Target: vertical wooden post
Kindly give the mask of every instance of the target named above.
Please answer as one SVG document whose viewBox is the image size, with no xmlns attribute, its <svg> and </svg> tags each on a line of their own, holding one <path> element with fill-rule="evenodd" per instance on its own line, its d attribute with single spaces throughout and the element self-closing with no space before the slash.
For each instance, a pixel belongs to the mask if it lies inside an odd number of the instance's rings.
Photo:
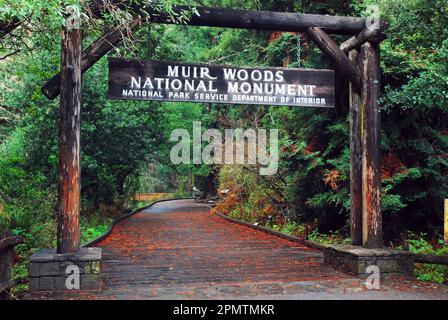
<svg viewBox="0 0 448 320">
<path fill-rule="evenodd" d="M 362 151 L 361 147 L 362 141 L 362 129 L 361 125 L 362 113 L 363 112 L 361 98 L 359 91 L 355 89 L 353 85 L 350 81 L 350 104 L 349 108 L 350 130 L 350 233 L 353 246 L 354 245 L 362 245 Z M 357 50 L 351 50 L 349 53 L 350 60 L 360 69 L 359 54 Z"/>
<path fill-rule="evenodd" d="M 444 240 L 445 244 L 448 244 L 448 199 L 445 199 L 444 204 Z"/>
<path fill-rule="evenodd" d="M 67 30 L 64 28 L 61 33 L 62 37 L 61 64 L 61 85 L 60 108 L 60 135 L 59 158 L 59 213 L 58 230 L 57 253 L 72 253 L 78 251 L 79 247 L 79 222 L 80 200 L 80 122 L 81 100 L 81 63 L 82 41 L 82 31 L 78 29 Z"/>
<path fill-rule="evenodd" d="M 11 270 L 13 263 L 13 248 L 5 246 L 0 248 L 0 285 L 1 285 L 10 281 Z M 6 239 L 11 236 L 11 232 L 0 232 L 0 243 Z M 8 291 L 0 289 L 0 300 L 4 300 L 8 299 Z"/>
<path fill-rule="evenodd" d="M 383 244 L 382 237 L 381 193 L 380 160 L 381 155 L 380 144 L 380 117 L 377 100 L 378 100 L 380 91 L 380 69 L 379 46 L 367 42 L 361 46 L 362 75 L 363 79 L 362 99 L 362 103 L 364 107 L 363 126 L 362 163 L 363 215 L 363 246 L 367 248 L 381 248 Z"/>
</svg>

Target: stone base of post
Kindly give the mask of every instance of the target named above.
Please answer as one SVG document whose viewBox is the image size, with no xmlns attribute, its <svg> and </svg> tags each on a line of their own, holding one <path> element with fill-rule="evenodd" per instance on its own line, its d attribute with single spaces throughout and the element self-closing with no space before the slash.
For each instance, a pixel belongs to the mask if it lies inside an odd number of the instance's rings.
<svg viewBox="0 0 448 320">
<path fill-rule="evenodd" d="M 30 257 L 29 272 L 29 292 L 41 291 L 94 290 L 101 290 L 101 268 L 102 248 L 86 248 L 82 247 L 78 252 L 71 254 L 58 254 L 55 249 L 44 249 L 34 254 Z"/>
<path fill-rule="evenodd" d="M 360 246 L 346 245 L 333 245 L 324 249 L 324 261 L 327 263 L 344 272 L 352 273 L 361 277 L 365 277 L 372 274 L 372 268 L 369 266 L 376 266 L 381 276 L 396 275 L 412 275 L 414 268 L 414 256 L 409 252 L 398 250 L 385 248 L 379 249 L 368 249 Z"/>
</svg>

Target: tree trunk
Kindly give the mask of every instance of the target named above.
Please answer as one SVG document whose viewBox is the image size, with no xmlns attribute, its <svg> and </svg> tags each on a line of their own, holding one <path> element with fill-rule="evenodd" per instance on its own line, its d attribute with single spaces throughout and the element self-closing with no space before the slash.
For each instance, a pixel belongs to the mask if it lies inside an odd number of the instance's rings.
<svg viewBox="0 0 448 320">
<path fill-rule="evenodd" d="M 349 109 L 350 127 L 350 218 L 350 233 L 353 246 L 354 245 L 362 245 L 362 151 L 361 147 L 362 131 L 361 125 L 362 113 L 362 104 L 360 94 L 354 89 L 352 84 L 350 82 L 350 105 Z M 349 52 L 349 59 L 359 68 L 359 54 L 355 49 Z"/>
<path fill-rule="evenodd" d="M 79 247 L 79 223 L 80 201 L 80 123 L 81 101 L 81 62 L 82 40 L 82 31 L 77 29 L 69 31 L 63 29 L 62 34 L 61 84 L 60 115 L 60 135 L 59 158 L 59 211 L 57 253 L 72 253 L 78 251 Z"/>
<path fill-rule="evenodd" d="M 215 171 L 213 171 L 206 177 L 205 178 L 204 185 L 202 193 L 200 197 L 200 199 L 208 199 L 214 196 L 216 196 L 216 186 L 215 181 L 216 175 Z"/>
<path fill-rule="evenodd" d="M 362 154 L 363 170 L 362 174 L 363 182 L 363 246 L 367 248 L 381 248 L 383 244 L 382 239 L 381 191 L 380 162 L 380 115 L 377 101 L 379 97 L 380 89 L 380 70 L 379 47 L 368 42 L 361 46 L 361 56 L 363 67 L 363 82 L 362 99 L 364 107 L 363 140 L 363 150 Z"/>
</svg>

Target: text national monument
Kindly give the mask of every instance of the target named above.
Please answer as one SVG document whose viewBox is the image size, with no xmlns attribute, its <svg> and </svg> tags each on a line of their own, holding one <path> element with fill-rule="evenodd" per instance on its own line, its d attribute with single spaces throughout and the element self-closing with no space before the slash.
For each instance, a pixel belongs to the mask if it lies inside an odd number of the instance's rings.
<svg viewBox="0 0 448 320">
<path fill-rule="evenodd" d="M 274 68 L 252 68 L 180 63 L 174 62 L 156 62 L 115 58 L 109 58 L 109 98 L 116 99 L 200 102 L 205 103 L 248 104 L 290 106 L 321 107 L 334 107 L 334 70 L 329 70 Z"/>
</svg>

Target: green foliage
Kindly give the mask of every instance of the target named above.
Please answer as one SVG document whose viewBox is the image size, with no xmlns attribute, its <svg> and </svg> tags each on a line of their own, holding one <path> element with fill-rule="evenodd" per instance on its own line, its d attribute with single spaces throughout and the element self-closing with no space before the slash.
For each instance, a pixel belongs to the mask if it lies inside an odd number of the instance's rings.
<svg viewBox="0 0 448 320">
<path fill-rule="evenodd" d="M 220 190 L 230 190 L 224 200 L 226 213 L 237 218 L 266 225 L 286 233 L 304 235 L 320 243 L 346 242 L 348 234 L 349 194 L 349 150 L 348 87 L 341 75 L 336 74 L 336 108 L 332 110 L 300 108 L 179 103 L 133 102 L 107 100 L 107 60 L 102 59 L 83 75 L 82 138 L 82 217 L 81 225 L 82 241 L 87 241 L 107 230 L 111 220 L 134 206 L 133 195 L 137 192 L 171 192 L 177 196 L 191 195 L 193 184 L 203 190 L 213 189 L 206 182 L 218 178 Z M 388 38 L 381 44 L 383 97 L 380 102 L 382 119 L 382 199 L 383 221 L 387 243 L 398 242 L 410 230 L 427 233 L 436 238 L 441 234 L 443 198 L 448 198 L 448 30 L 448 8 L 445 0 L 290 1 L 204 0 L 205 5 L 252 9 L 360 16 L 368 4 L 379 4 L 382 15 L 389 20 Z M 24 261 L 15 268 L 15 276 L 24 275 L 27 256 L 35 249 L 54 245 L 56 227 L 59 100 L 49 101 L 40 92 L 41 85 L 58 71 L 60 60 L 60 30 L 65 4 L 74 3 L 83 8 L 88 1 L 62 1 L 0 0 L 0 21 L 25 20 L 26 28 L 18 28 L 0 41 L 0 57 L 15 53 L 0 62 L 0 116 L 9 119 L 0 125 L 0 230 L 9 229 L 26 237 L 26 244 L 17 250 Z M 297 67 L 296 34 L 290 33 L 212 28 L 193 28 L 185 26 L 144 25 L 109 55 L 146 59 L 251 66 Z M 169 141 L 171 131 L 177 128 L 191 129 L 194 120 L 202 120 L 203 127 L 220 129 L 257 127 L 279 129 L 281 159 L 278 174 L 261 178 L 252 167 L 191 165 L 173 166 L 169 160 L 170 147 L 177 142 Z M 132 17 L 127 9 L 107 12 L 103 19 L 94 20 L 84 15 L 84 44 L 88 45 L 107 27 L 124 24 Z M 334 68 L 305 36 L 303 40 L 301 68 Z M 424 266 L 418 275 L 420 279 L 441 280 L 442 271 L 432 266 Z M 171 16 L 173 0 L 165 0 L 151 5 Z M 411 250 L 431 250 L 422 239 L 410 240 Z M 173 19 L 184 21 L 193 10 Z M 433 249 L 439 254 L 446 254 L 445 249 Z M 334 37 L 340 42 L 345 37 Z"/>
<path fill-rule="evenodd" d="M 50 101 L 41 94 L 41 85 L 59 69 L 60 31 L 63 7 L 67 2 L 18 1 L 8 0 L 0 6 L 0 21 L 26 20 L 27 33 L 21 26 L 0 41 L 0 56 L 13 54 L 3 61 L 0 71 L 0 116 L 8 119 L 6 123 L 0 123 L 0 231 L 10 230 L 25 237 L 26 243 L 18 249 L 19 262 L 14 269 L 14 278 L 27 277 L 26 267 L 29 255 L 40 248 L 55 247 L 56 228 L 59 100 Z M 158 103 L 146 103 L 111 101 L 106 99 L 107 81 L 107 60 L 103 59 L 83 75 L 83 89 L 81 159 L 82 176 L 81 213 L 81 243 L 97 237 L 109 228 L 112 219 L 126 212 L 133 204 L 131 199 L 147 180 L 140 179 L 142 173 L 148 166 L 157 167 L 156 175 L 167 192 L 178 187 L 175 181 L 167 183 L 176 172 L 166 155 L 169 150 L 168 138 L 172 129 L 183 125 L 201 112 L 201 106 L 162 106 Z M 151 51 L 162 43 L 157 32 L 169 29 L 174 36 L 177 27 L 160 26 L 153 31 L 145 26 L 138 31 L 152 33 L 155 39 L 149 49 L 148 43 L 133 39 L 126 39 L 122 48 L 144 59 L 149 53 L 153 59 L 158 55 Z M 87 21 L 84 25 L 84 37 L 86 44 L 92 42 L 106 25 L 114 25 L 118 16 L 110 16 L 103 20 Z M 170 53 L 175 60 L 177 45 L 170 45 L 160 52 L 160 60 Z M 159 9 L 167 12 L 170 8 L 170 1 L 164 1 Z M 18 293 L 27 287 L 19 286 Z M 170 108 L 180 112 L 171 113 Z M 19 37 L 21 42 L 15 41 Z"/>
<path fill-rule="evenodd" d="M 308 238 L 310 241 L 318 243 L 323 245 L 342 244 L 348 244 L 352 243 L 350 238 L 345 238 L 338 232 L 331 232 L 327 234 L 323 234 L 318 232 L 317 230 L 313 230 L 309 235 Z"/>
<path fill-rule="evenodd" d="M 387 206 L 386 227 L 390 233 L 406 233 L 407 229 L 425 229 L 429 232 L 432 224 L 441 225 L 443 199 L 448 196 L 448 164 L 445 155 L 448 149 L 446 130 L 446 123 L 448 119 L 448 82 L 447 43 L 446 39 L 448 19 L 446 13 L 448 9 L 445 1 L 431 0 L 417 0 L 413 1 L 380 1 L 387 18 L 391 23 L 388 40 L 384 42 L 382 53 L 385 94 L 382 100 L 383 142 L 383 154 L 394 154 L 404 167 L 393 177 L 384 181 L 386 195 L 385 200 L 390 204 L 395 201 L 397 206 Z M 402 225 L 401 230 L 391 226 Z M 388 226 L 388 221 L 396 222 Z"/>
<path fill-rule="evenodd" d="M 17 245 L 15 248 L 15 253 L 17 262 L 12 269 L 12 280 L 18 280 L 27 279 L 28 277 L 29 256 L 35 252 L 42 248 L 54 248 L 55 246 L 54 221 L 50 220 L 52 225 L 49 230 L 45 223 L 43 226 L 37 224 L 31 227 L 31 232 L 29 233 L 22 229 L 14 229 L 12 234 L 21 235 L 25 237 L 25 243 Z M 110 228 L 112 220 L 109 218 L 101 218 L 97 215 L 89 218 L 82 217 L 80 229 L 80 242 L 83 244 L 95 239 L 106 232 Z M 26 283 L 14 287 L 11 293 L 20 298 L 28 289 L 28 284 Z"/>
<path fill-rule="evenodd" d="M 408 230 L 428 231 L 435 239 L 441 235 L 443 199 L 448 197 L 447 129 L 448 115 L 447 10 L 446 1 L 435 0 L 350 1 L 344 8 L 334 2 L 318 3 L 307 2 L 300 10 L 309 13 L 336 13 L 361 16 L 367 5 L 379 4 L 381 13 L 390 23 L 388 38 L 381 44 L 383 97 L 380 101 L 382 119 L 382 200 L 383 222 L 386 243 L 399 242 Z M 335 110 L 326 110 L 273 108 L 266 112 L 261 122 L 264 128 L 280 127 L 281 160 L 279 177 L 270 178 L 276 182 L 288 208 L 279 212 L 287 218 L 285 224 L 275 222 L 271 227 L 289 232 L 292 224 L 318 223 L 309 239 L 322 243 L 347 242 L 350 199 L 349 190 L 349 169 L 348 110 L 347 89 L 342 80 L 336 78 L 337 105 Z M 295 34 L 280 33 L 252 40 L 251 47 L 263 47 L 255 61 L 246 59 L 245 65 L 295 66 L 296 48 Z M 247 198 L 258 192 L 253 187 L 247 196 L 233 205 L 230 215 L 253 222 L 264 214 L 259 209 L 257 214 L 246 212 Z M 321 57 L 321 53 L 305 44 L 302 48 L 302 66 L 318 68 L 330 67 Z M 245 113 L 233 107 L 232 111 L 226 110 L 226 118 L 239 124 L 242 118 L 251 117 L 258 109 Z M 240 40 L 229 34 L 224 38 L 228 56 L 234 51 L 232 45 Z M 432 277 L 429 269 L 423 269 L 418 278 Z M 229 179 L 221 179 L 220 188 L 227 188 Z M 234 63 L 240 63 L 241 53 L 235 53 Z M 263 186 L 268 186 L 267 181 L 262 181 Z M 271 5 L 280 5 L 275 0 Z"/>
<path fill-rule="evenodd" d="M 300 235 L 305 233 L 305 229 L 306 229 L 304 225 L 299 224 L 289 221 L 288 221 L 282 226 L 281 231 L 281 232 L 286 234 L 293 235 Z"/>
<path fill-rule="evenodd" d="M 448 255 L 448 246 L 444 245 L 442 240 L 435 245 L 432 244 L 426 240 L 428 238 L 427 234 L 421 233 L 422 234 L 409 233 L 407 241 L 408 246 L 410 252 L 416 253 L 438 255 Z M 425 281 L 429 281 L 439 283 L 445 283 L 448 279 L 448 266 L 439 265 L 433 264 L 416 264 L 415 273 L 418 280 Z"/>
<path fill-rule="evenodd" d="M 25 150 L 25 130 L 19 129 L 12 134 L 11 137 L 0 146 L 0 201 L 4 203 L 3 212 L 1 212 L 0 227 L 2 230 L 9 229 L 13 229 L 15 233 L 23 235 L 29 241 L 36 245 L 44 245 L 50 243 L 52 237 L 47 234 L 54 234 L 54 224 L 52 212 L 55 197 L 53 192 L 44 186 L 46 178 L 40 171 L 31 169 Z"/>
<path fill-rule="evenodd" d="M 112 219 L 108 218 L 102 218 L 102 219 L 97 216 L 89 217 L 89 221 L 85 219 L 81 220 L 80 231 L 80 236 L 81 234 L 80 240 L 81 244 L 83 244 L 93 240 L 97 238 L 103 234 L 111 227 Z"/>
</svg>

